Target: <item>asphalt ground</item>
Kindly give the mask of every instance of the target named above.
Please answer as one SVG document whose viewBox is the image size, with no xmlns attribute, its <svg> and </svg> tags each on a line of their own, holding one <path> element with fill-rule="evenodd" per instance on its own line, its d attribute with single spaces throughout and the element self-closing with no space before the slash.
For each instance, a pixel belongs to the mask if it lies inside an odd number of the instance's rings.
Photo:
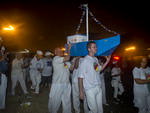
<svg viewBox="0 0 150 113">
<path fill-rule="evenodd" d="M 34 94 L 32 90 L 27 90 L 30 92 L 28 93 L 30 94 L 24 95 L 21 90 L 20 85 L 18 85 L 18 87 L 16 89 L 16 94 L 15 96 L 11 96 L 9 88 L 7 91 L 6 104 L 6 109 L 1 111 L 0 112 L 1 113 L 49 113 L 48 110 L 48 98 L 50 90 L 50 87 L 44 88 L 43 87 L 39 95 Z M 112 98 L 109 101 L 109 106 L 104 105 L 103 107 L 104 109 L 104 113 L 138 113 L 137 107 L 136 109 L 128 100 L 127 96 L 120 97 L 121 101 L 119 102 L 114 101 Z M 85 113 L 83 111 L 83 105 L 81 101 L 81 113 Z M 31 105 L 24 105 L 22 104 L 26 102 L 30 102 Z M 62 107 L 60 106 L 58 113 L 62 113 Z M 74 113 L 73 106 L 72 108 L 72 112 Z M 27 88 L 29 89 L 29 87 Z"/>
</svg>

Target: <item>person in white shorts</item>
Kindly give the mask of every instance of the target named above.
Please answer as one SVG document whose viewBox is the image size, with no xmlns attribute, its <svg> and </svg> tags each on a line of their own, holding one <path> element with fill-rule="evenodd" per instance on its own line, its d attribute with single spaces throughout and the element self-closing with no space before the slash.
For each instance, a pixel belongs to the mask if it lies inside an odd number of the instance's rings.
<svg viewBox="0 0 150 113">
<path fill-rule="evenodd" d="M 99 75 L 100 71 L 102 71 L 106 66 L 110 60 L 111 56 L 107 57 L 106 56 L 106 61 L 103 66 L 99 65 L 98 59 L 95 57 L 94 56 L 97 51 L 97 47 L 95 42 L 92 41 L 87 43 L 88 55 L 84 57 L 83 61 L 81 62 L 79 76 L 79 83 L 80 99 L 82 99 L 86 98 L 87 100 L 88 106 L 90 110 L 89 113 L 103 113 L 102 100 L 102 94 L 101 81 Z M 84 96 L 85 94 L 85 98 Z"/>
</svg>

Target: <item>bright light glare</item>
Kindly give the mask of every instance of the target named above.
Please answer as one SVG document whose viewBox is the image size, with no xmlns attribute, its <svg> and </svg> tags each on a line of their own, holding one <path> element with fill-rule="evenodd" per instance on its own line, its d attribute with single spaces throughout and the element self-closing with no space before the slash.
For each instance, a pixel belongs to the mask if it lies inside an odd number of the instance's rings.
<svg viewBox="0 0 150 113">
<path fill-rule="evenodd" d="M 10 31 L 14 31 L 14 27 L 10 25 L 8 26 L 10 27 L 3 28 L 3 30 Z"/>
<path fill-rule="evenodd" d="M 113 57 L 115 60 L 119 60 L 121 58 L 119 56 L 115 56 Z"/>
<path fill-rule="evenodd" d="M 148 48 L 146 49 L 150 51 L 150 48 Z"/>
<path fill-rule="evenodd" d="M 136 49 L 136 47 L 134 46 L 132 46 L 127 48 L 126 47 L 125 51 L 132 51 Z"/>
<path fill-rule="evenodd" d="M 67 49 L 63 48 L 60 50 L 64 51 Z"/>
</svg>

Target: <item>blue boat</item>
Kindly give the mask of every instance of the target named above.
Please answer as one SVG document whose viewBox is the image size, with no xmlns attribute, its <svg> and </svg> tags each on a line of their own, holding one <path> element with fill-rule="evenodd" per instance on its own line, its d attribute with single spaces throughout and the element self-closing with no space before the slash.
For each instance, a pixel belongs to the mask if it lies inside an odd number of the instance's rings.
<svg viewBox="0 0 150 113">
<path fill-rule="evenodd" d="M 98 49 L 96 54 L 94 55 L 97 56 L 107 56 L 113 53 L 113 52 L 117 47 L 120 43 L 120 35 L 116 35 L 116 36 L 111 37 L 99 40 L 94 40 L 95 44 L 96 42 L 97 48 Z M 70 55 L 73 56 L 86 56 L 88 53 L 86 46 L 89 41 L 85 41 L 87 42 L 81 42 L 73 44 L 70 51 Z"/>
</svg>

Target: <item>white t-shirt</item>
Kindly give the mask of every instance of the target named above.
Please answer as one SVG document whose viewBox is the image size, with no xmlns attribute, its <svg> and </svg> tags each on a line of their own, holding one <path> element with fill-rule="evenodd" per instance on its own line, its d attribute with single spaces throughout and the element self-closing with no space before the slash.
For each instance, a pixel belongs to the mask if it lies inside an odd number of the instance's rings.
<svg viewBox="0 0 150 113">
<path fill-rule="evenodd" d="M 39 73 L 38 69 L 41 68 L 39 69 L 43 69 L 44 65 L 43 61 L 41 60 L 43 59 L 37 60 L 36 56 L 31 60 L 30 64 L 31 63 L 30 67 L 30 71 L 34 71 Z"/>
<path fill-rule="evenodd" d="M 74 83 L 78 83 L 79 70 L 79 68 L 81 64 L 81 63 L 83 60 L 83 58 L 81 58 L 80 57 L 79 62 L 78 68 L 73 70 L 72 79 L 73 84 Z"/>
<path fill-rule="evenodd" d="M 115 75 L 121 75 L 121 71 L 120 67 L 113 67 L 111 71 L 111 76 L 113 77 L 112 80 L 116 80 L 120 81 L 120 76 L 112 76 Z"/>
<path fill-rule="evenodd" d="M 142 69 L 145 73 L 146 75 L 150 75 L 150 67 L 149 67 Z"/>
<path fill-rule="evenodd" d="M 69 79 L 70 73 L 69 69 L 70 67 L 70 62 L 63 62 L 64 58 L 65 57 L 55 56 L 52 61 L 53 69 L 53 76 L 52 83 L 56 84 L 54 83 L 61 84 L 70 83 Z"/>
<path fill-rule="evenodd" d="M 16 57 L 12 62 L 12 69 L 11 74 L 13 75 L 17 75 L 15 74 L 20 73 L 20 75 L 23 71 L 22 67 L 23 63 L 23 59 L 18 60 Z"/>
<path fill-rule="evenodd" d="M 43 61 L 44 65 L 42 73 L 42 76 L 51 76 L 52 74 L 52 59 L 50 58 L 44 58 Z"/>
<path fill-rule="evenodd" d="M 72 75 L 72 83 L 78 83 L 78 76 L 79 72 L 78 69 L 74 69 Z"/>
<path fill-rule="evenodd" d="M 139 79 L 146 80 L 146 72 L 145 74 L 146 70 L 146 69 L 139 68 L 135 67 L 133 70 L 133 75 L 134 79 L 136 79 Z M 148 89 L 147 84 L 137 84 L 135 81 L 135 80 L 134 81 L 134 89 L 135 91 L 139 90 L 144 92 L 148 92 Z"/>
<path fill-rule="evenodd" d="M 100 74 L 100 80 L 102 81 L 103 80 L 104 82 L 104 72 L 103 72 L 101 73 Z"/>
<path fill-rule="evenodd" d="M 79 76 L 77 77 L 82 78 L 83 78 L 83 85 L 85 90 L 87 90 L 93 88 L 98 85 L 101 87 L 101 81 L 99 76 L 101 69 L 101 67 L 99 63 L 97 58 L 96 57 L 92 57 L 88 55 L 84 57 L 83 61 L 82 61 L 80 66 L 79 67 Z"/>
</svg>

